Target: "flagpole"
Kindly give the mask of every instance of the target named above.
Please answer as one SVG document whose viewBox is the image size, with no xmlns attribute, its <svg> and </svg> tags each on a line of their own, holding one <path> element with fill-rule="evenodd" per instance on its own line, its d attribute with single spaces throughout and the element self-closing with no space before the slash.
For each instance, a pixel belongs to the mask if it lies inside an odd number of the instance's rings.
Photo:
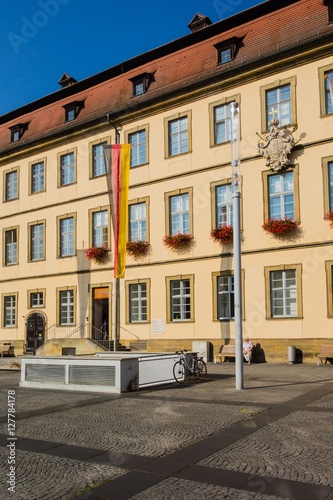
<svg viewBox="0 0 333 500">
<path fill-rule="evenodd" d="M 236 390 L 244 389 L 243 376 L 243 367 L 242 312 L 241 266 L 241 239 L 240 216 L 240 201 L 241 197 L 240 186 L 240 150 L 239 117 L 239 104 L 233 101 L 230 106 L 231 116 L 231 149 L 232 171 L 232 189 L 233 211 L 233 235 L 234 257 L 234 306 L 235 328 L 235 338 Z"/>
<path fill-rule="evenodd" d="M 117 350 L 117 346 L 120 330 L 120 278 L 115 276 L 114 281 L 114 300 L 113 304 L 114 332 L 114 342 L 113 351 L 116 352 Z M 120 143 L 120 135 L 117 126 L 113 125 L 115 129 L 115 143 L 118 144 Z"/>
</svg>

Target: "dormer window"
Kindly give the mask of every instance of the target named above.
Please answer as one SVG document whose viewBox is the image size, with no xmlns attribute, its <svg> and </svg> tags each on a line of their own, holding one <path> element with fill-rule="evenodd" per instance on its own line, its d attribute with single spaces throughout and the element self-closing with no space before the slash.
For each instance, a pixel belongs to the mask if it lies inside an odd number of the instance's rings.
<svg viewBox="0 0 333 500">
<path fill-rule="evenodd" d="M 333 0 L 324 0 L 324 5 L 326 5 L 328 9 L 328 21 L 329 23 L 333 23 Z"/>
<path fill-rule="evenodd" d="M 26 130 L 27 130 L 29 123 L 24 123 L 22 124 L 18 124 L 9 128 L 11 133 L 11 142 L 16 142 L 20 140 L 25 131 Z"/>
<path fill-rule="evenodd" d="M 83 107 L 84 107 L 84 101 L 77 101 L 73 102 L 63 106 L 65 110 L 65 121 L 68 122 L 75 120 Z"/>
<path fill-rule="evenodd" d="M 153 75 L 149 73 L 144 73 L 142 74 L 130 79 L 133 85 L 133 97 L 135 97 L 143 94 L 147 92 L 149 86 L 153 79 Z"/>
<path fill-rule="evenodd" d="M 237 52 L 239 48 L 241 39 L 234 37 L 233 38 L 219 43 L 213 46 L 217 49 L 218 63 L 219 64 L 224 64 L 229 62 L 235 59 Z"/>
</svg>

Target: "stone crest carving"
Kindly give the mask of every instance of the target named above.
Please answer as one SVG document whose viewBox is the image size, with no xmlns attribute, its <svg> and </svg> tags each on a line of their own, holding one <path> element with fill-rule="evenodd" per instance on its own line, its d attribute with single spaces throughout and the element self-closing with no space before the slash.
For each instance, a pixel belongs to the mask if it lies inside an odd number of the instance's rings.
<svg viewBox="0 0 333 500">
<path fill-rule="evenodd" d="M 293 127 L 292 131 L 288 130 L 287 128 L 279 129 L 279 120 L 274 117 L 277 111 L 272 108 L 271 114 L 273 119 L 269 122 L 270 127 L 270 131 L 264 136 L 258 133 L 257 134 L 260 139 L 258 143 L 258 153 L 266 159 L 266 166 L 270 167 L 274 171 L 278 171 L 287 166 L 290 162 L 289 155 L 296 144 L 305 138 L 306 134 L 303 132 L 297 142 L 293 136 L 293 132 L 297 131 L 297 126 Z"/>
</svg>

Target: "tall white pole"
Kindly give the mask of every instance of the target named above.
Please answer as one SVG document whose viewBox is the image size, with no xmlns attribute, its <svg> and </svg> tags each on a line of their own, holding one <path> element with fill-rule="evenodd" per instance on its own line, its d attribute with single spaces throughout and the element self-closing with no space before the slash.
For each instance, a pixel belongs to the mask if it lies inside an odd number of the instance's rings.
<svg viewBox="0 0 333 500">
<path fill-rule="evenodd" d="M 231 148 L 232 170 L 232 189 L 233 211 L 233 237 L 234 259 L 234 304 L 235 326 L 235 339 L 236 389 L 240 390 L 244 388 L 243 375 L 243 365 L 242 312 L 242 290 L 241 267 L 241 237 L 240 214 L 240 202 L 241 198 L 240 183 L 240 135 L 239 112 L 239 104 L 233 101 L 230 106 L 231 118 Z"/>
<path fill-rule="evenodd" d="M 117 350 L 118 339 L 120 338 L 120 278 L 114 278 L 114 284 L 113 297 L 114 301 L 113 304 L 113 311 L 114 333 L 114 338 L 113 351 L 116 352 Z M 114 126 L 115 130 L 115 143 L 118 144 L 120 143 L 120 135 L 116 126 Z"/>
</svg>

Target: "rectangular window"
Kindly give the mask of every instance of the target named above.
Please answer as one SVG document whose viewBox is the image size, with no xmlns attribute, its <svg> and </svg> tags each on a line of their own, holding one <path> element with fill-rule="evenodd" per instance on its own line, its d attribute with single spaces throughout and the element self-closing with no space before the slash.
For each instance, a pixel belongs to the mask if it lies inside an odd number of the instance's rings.
<svg viewBox="0 0 333 500">
<path fill-rule="evenodd" d="M 328 78 L 332 79 L 333 81 L 333 70 L 329 70 L 331 71 L 326 71 L 324 74 L 325 97 L 325 114 L 332 114 L 333 112 L 333 108 L 332 97 Z"/>
<path fill-rule="evenodd" d="M 7 295 L 9 296 L 4 296 L 4 300 L 3 304 L 4 306 L 3 315 L 4 321 L 3 326 L 6 327 L 15 327 L 16 325 L 16 295 Z"/>
<path fill-rule="evenodd" d="M 44 307 L 44 292 L 42 291 L 37 291 L 35 292 L 29 292 L 29 308 L 40 308 Z"/>
<path fill-rule="evenodd" d="M 6 266 L 18 264 L 18 254 L 17 250 L 18 244 L 18 232 L 17 228 L 10 229 L 4 230 L 4 246 L 5 244 L 4 253 L 4 263 Z"/>
<path fill-rule="evenodd" d="M 216 208 L 216 227 L 222 227 L 226 225 L 232 225 L 233 219 L 233 211 L 232 188 L 232 184 L 223 184 L 225 185 L 216 186 L 215 190 Z"/>
<path fill-rule="evenodd" d="M 75 182 L 75 157 L 74 152 L 73 152 L 60 156 L 60 170 L 61 168 L 60 177 L 60 182 L 61 186 L 63 186 L 71 184 Z"/>
<path fill-rule="evenodd" d="M 279 126 L 288 125 L 292 123 L 292 109 L 291 92 L 291 88 L 290 83 L 282 86 L 268 90 L 266 92 L 266 129 L 269 130 L 270 126 L 270 121 L 274 118 L 279 120 Z"/>
<path fill-rule="evenodd" d="M 231 120 L 230 107 L 230 103 L 229 103 L 218 106 L 214 106 L 214 144 L 221 144 L 230 141 L 231 135 Z"/>
<path fill-rule="evenodd" d="M 189 152 L 189 133 L 188 116 L 183 116 L 173 120 L 168 121 L 168 156 L 172 156 Z"/>
<path fill-rule="evenodd" d="M 35 261 L 44 259 L 44 232 L 45 226 L 43 222 L 42 223 L 34 224 L 30 225 L 30 260 Z"/>
<path fill-rule="evenodd" d="M 288 172 L 283 174 L 278 174 L 269 176 L 268 181 L 269 207 L 269 218 L 279 219 L 284 218 L 288 218 L 295 219 L 294 200 L 294 177 L 293 172 Z"/>
<path fill-rule="evenodd" d="M 13 200 L 18 198 L 18 171 L 16 170 L 12 171 L 5 174 L 5 201 L 8 201 Z"/>
<path fill-rule="evenodd" d="M 129 241 L 147 241 L 147 231 L 146 208 L 146 202 L 142 202 L 140 203 L 134 203 L 129 205 Z"/>
<path fill-rule="evenodd" d="M 189 193 L 185 193 L 170 197 L 170 234 L 174 235 L 179 233 L 184 234 L 190 234 L 190 223 L 189 200 Z"/>
<path fill-rule="evenodd" d="M 234 319 L 234 276 L 232 275 L 217 276 L 217 307 L 218 319 Z"/>
<path fill-rule="evenodd" d="M 71 256 L 75 254 L 75 219 L 73 215 L 72 217 L 64 218 L 59 219 L 59 248 L 60 252 L 58 256 L 63 257 Z"/>
<path fill-rule="evenodd" d="M 107 248 L 109 247 L 109 241 L 108 218 L 108 210 L 101 210 L 103 211 L 93 212 L 92 216 L 93 220 L 93 234 L 92 242 L 93 246 L 99 247 L 103 246 Z"/>
<path fill-rule="evenodd" d="M 170 321 L 185 321 L 191 319 L 191 296 L 190 279 L 182 279 L 180 280 L 174 280 L 170 281 L 170 304 L 171 314 Z"/>
<path fill-rule="evenodd" d="M 40 161 L 42 162 L 35 163 L 31 165 L 31 193 L 37 193 L 45 190 L 45 168 L 44 161 Z"/>
<path fill-rule="evenodd" d="M 266 305 L 266 317 L 271 319 L 276 318 L 301 318 L 303 314 L 302 307 L 302 287 L 301 283 L 302 267 L 301 263 L 300 264 L 284 265 L 273 267 L 265 267 Z"/>
<path fill-rule="evenodd" d="M 97 177 L 102 176 L 106 174 L 106 166 L 103 147 L 107 144 L 107 142 L 103 142 L 98 144 L 94 144 L 92 147 L 92 163 L 93 177 Z"/>
<path fill-rule="evenodd" d="M 131 144 L 130 163 L 130 167 L 135 167 L 147 163 L 147 133 L 145 129 L 134 132 L 128 134 L 128 143 Z"/>
<path fill-rule="evenodd" d="M 333 161 L 329 161 L 328 164 L 328 179 L 329 199 L 329 210 L 332 211 L 333 211 Z"/>
<path fill-rule="evenodd" d="M 219 61 L 220 63 L 224 63 L 228 62 L 232 60 L 232 48 L 230 47 L 223 49 L 220 50 L 219 55 Z"/>
<path fill-rule="evenodd" d="M 59 324 L 63 326 L 70 325 L 74 324 L 74 290 L 64 290 L 59 292 L 59 307 L 60 305 L 59 314 Z"/>
<path fill-rule="evenodd" d="M 147 285 L 146 281 L 141 283 L 137 283 L 129 284 L 129 323 L 143 322 L 147 322 Z"/>
<path fill-rule="evenodd" d="M 270 272 L 271 307 L 271 318 L 297 316 L 297 292 L 296 271 L 292 268 L 287 270 L 275 271 Z"/>
</svg>

